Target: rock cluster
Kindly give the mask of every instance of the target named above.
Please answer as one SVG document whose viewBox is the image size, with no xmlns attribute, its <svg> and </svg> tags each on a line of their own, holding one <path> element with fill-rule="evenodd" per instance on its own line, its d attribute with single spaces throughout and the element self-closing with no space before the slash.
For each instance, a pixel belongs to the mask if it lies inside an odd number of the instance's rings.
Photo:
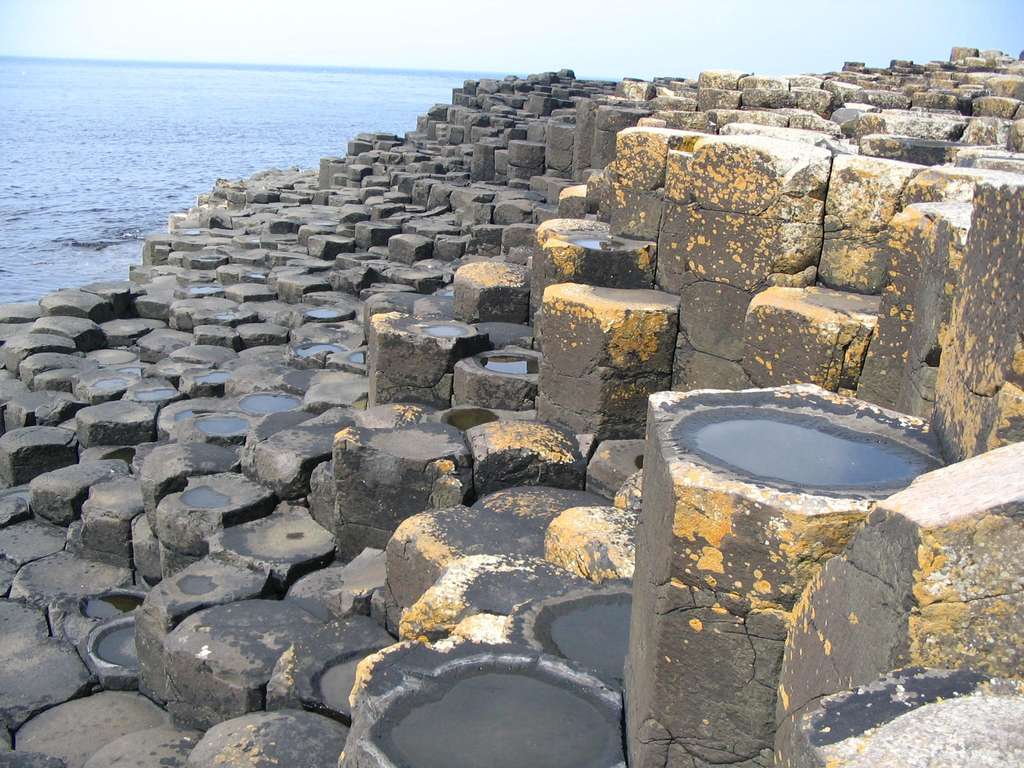
<svg viewBox="0 0 1024 768">
<path fill-rule="evenodd" d="M 0 766 L 292 766 L 624 766 L 762 766 L 959 765 L 1020 763 L 1022 571 L 1014 556 L 1022 543 L 1024 388 L 1024 64 L 996 51 L 955 48 L 949 60 L 780 78 L 713 69 L 689 79 L 589 81 L 569 71 L 467 82 L 405 135 L 362 133 L 316 171 L 274 170 L 218 185 L 146 242 L 129 278 L 58 291 L 30 304 L 0 305 Z"/>
</svg>

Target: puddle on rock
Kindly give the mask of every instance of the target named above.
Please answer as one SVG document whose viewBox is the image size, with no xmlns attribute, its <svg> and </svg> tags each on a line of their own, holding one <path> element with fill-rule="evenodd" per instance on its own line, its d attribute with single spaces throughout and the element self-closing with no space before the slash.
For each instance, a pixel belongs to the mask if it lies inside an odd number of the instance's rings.
<svg viewBox="0 0 1024 768">
<path fill-rule="evenodd" d="M 133 623 L 125 626 L 103 633 L 94 647 L 94 655 L 106 663 L 128 668 L 135 668 L 139 665 L 135 644 L 135 628 Z"/>
<path fill-rule="evenodd" d="M 497 373 L 515 375 L 537 374 L 538 370 L 537 360 L 531 357 L 508 355 L 496 355 L 482 358 L 480 363 L 485 369 Z"/>
<path fill-rule="evenodd" d="M 216 585 L 213 579 L 207 576 L 191 575 L 187 575 L 179 578 L 176 582 L 179 590 L 185 595 L 196 596 L 206 594 L 212 590 Z"/>
<path fill-rule="evenodd" d="M 323 703 L 333 711 L 346 715 L 350 712 L 348 699 L 356 678 L 356 669 L 361 659 L 355 658 L 350 660 L 335 664 L 322 673 L 319 679 L 319 689 Z"/>
<path fill-rule="evenodd" d="M 457 325 L 440 323 L 428 324 L 421 327 L 422 332 L 430 336 L 441 338 L 456 338 L 469 336 L 472 332 L 468 329 Z"/>
<path fill-rule="evenodd" d="M 85 600 L 82 611 L 86 617 L 96 619 L 107 619 L 116 617 L 135 610 L 142 604 L 142 598 L 134 595 L 123 595 L 116 594 L 92 597 Z"/>
<path fill-rule="evenodd" d="M 213 436 L 228 436 L 240 434 L 248 430 L 249 424 L 247 420 L 238 417 L 226 416 L 204 416 L 197 419 L 195 423 L 198 429 L 205 434 Z"/>
<path fill-rule="evenodd" d="M 465 431 L 474 427 L 499 420 L 499 416 L 491 410 L 480 408 L 466 408 L 466 409 L 450 412 L 443 417 L 443 422 L 461 431 Z"/>
<path fill-rule="evenodd" d="M 211 509 L 225 506 L 230 500 L 230 496 L 223 494 L 208 486 L 197 486 L 183 492 L 180 498 L 182 504 L 188 507 L 198 509 Z"/>
<path fill-rule="evenodd" d="M 240 409 L 249 414 L 257 416 L 292 410 L 299 406 L 302 401 L 298 398 L 287 394 L 265 393 L 257 393 L 243 397 L 239 402 Z"/>
<path fill-rule="evenodd" d="M 407 702 L 405 710 L 383 738 L 384 752 L 397 758 L 398 764 L 418 768 L 521 768 L 607 768 L 600 758 L 607 755 L 609 735 L 618 733 L 619 726 L 590 702 L 570 690 L 525 674 L 488 672 L 456 681 L 435 700 Z"/>
<path fill-rule="evenodd" d="M 596 672 L 605 680 L 622 680 L 624 663 L 628 649 L 631 605 L 631 598 L 627 593 L 583 598 L 545 609 L 538 618 L 536 629 L 538 639 L 548 652 L 579 663 Z"/>
<path fill-rule="evenodd" d="M 896 442 L 870 433 L 859 433 L 836 425 L 823 418 L 781 414 L 761 409 L 722 408 L 682 421 L 676 429 L 676 439 L 702 455 L 752 477 L 790 484 L 798 488 L 835 488 L 884 487 L 906 485 L 919 474 L 933 468 L 934 462 L 926 456 Z"/>
</svg>

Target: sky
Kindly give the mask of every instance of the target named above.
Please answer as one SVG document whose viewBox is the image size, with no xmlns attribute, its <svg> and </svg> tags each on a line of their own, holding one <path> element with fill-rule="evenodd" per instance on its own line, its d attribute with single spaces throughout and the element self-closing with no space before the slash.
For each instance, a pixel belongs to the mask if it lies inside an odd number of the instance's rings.
<svg viewBox="0 0 1024 768">
<path fill-rule="evenodd" d="M 1017 56 L 1024 45 L 1024 0 L 588 0 L 518 0 L 509 3 L 490 0 L 387 0 L 380 2 L 341 0 L 0 0 L 0 56 L 423 69 L 522 74 L 571 67 L 582 77 L 693 76 L 705 68 L 732 68 L 772 75 L 831 71 L 850 59 L 884 67 L 893 58 L 920 60 L 947 59 L 952 45 L 997 48 Z"/>
</svg>

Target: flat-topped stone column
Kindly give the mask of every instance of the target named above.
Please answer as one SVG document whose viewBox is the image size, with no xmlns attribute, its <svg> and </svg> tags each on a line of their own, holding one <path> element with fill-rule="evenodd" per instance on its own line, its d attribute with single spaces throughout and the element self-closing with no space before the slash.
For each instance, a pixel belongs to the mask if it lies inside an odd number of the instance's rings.
<svg viewBox="0 0 1024 768">
<path fill-rule="evenodd" d="M 541 321 L 544 354 L 541 364 L 537 407 L 539 418 L 567 426 L 578 434 L 592 433 L 601 438 L 639 437 L 643 434 L 647 395 L 670 387 L 677 322 L 678 297 L 656 291 L 601 288 L 565 282 L 545 289 Z"/>
<path fill-rule="evenodd" d="M 643 481 L 643 507 L 637 531 L 630 655 L 627 670 L 627 732 L 632 766 L 647 768 L 698 760 L 744 767 L 771 762 L 778 674 L 791 611 L 804 585 L 830 557 L 839 554 L 864 520 L 873 503 L 939 465 L 925 423 L 808 385 L 769 390 L 664 392 L 651 396 Z"/>
<path fill-rule="evenodd" d="M 656 263 L 656 246 L 654 242 L 613 236 L 606 223 L 584 219 L 551 219 L 541 224 L 536 231 L 537 247 L 531 272 L 531 305 L 534 312 L 540 308 L 546 287 L 560 283 L 577 283 L 612 288 L 653 288 Z"/>
<path fill-rule="evenodd" d="M 369 322 L 367 360 L 369 380 L 369 406 L 393 402 L 408 402 L 447 408 L 451 404 L 454 365 L 461 359 L 484 351 L 488 348 L 488 337 L 467 324 L 453 321 L 426 321 L 392 312 L 373 315 Z"/>
</svg>

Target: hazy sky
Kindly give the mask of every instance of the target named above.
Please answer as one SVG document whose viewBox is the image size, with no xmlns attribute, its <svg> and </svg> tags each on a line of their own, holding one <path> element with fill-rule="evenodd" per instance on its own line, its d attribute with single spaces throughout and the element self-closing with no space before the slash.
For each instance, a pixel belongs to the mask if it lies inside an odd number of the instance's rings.
<svg viewBox="0 0 1024 768">
<path fill-rule="evenodd" d="M 573 66 L 579 76 L 689 76 L 706 67 L 730 67 L 775 74 L 832 70 L 850 58 L 884 66 L 893 57 L 923 61 L 947 57 L 952 45 L 999 48 L 1017 56 L 1024 45 L 1024 0 L 589 0 L 518 0 L 514 2 L 427 0 L 151 0 L 0 0 L 0 55 L 53 57 L 441 69 L 525 73 Z"/>
</svg>

